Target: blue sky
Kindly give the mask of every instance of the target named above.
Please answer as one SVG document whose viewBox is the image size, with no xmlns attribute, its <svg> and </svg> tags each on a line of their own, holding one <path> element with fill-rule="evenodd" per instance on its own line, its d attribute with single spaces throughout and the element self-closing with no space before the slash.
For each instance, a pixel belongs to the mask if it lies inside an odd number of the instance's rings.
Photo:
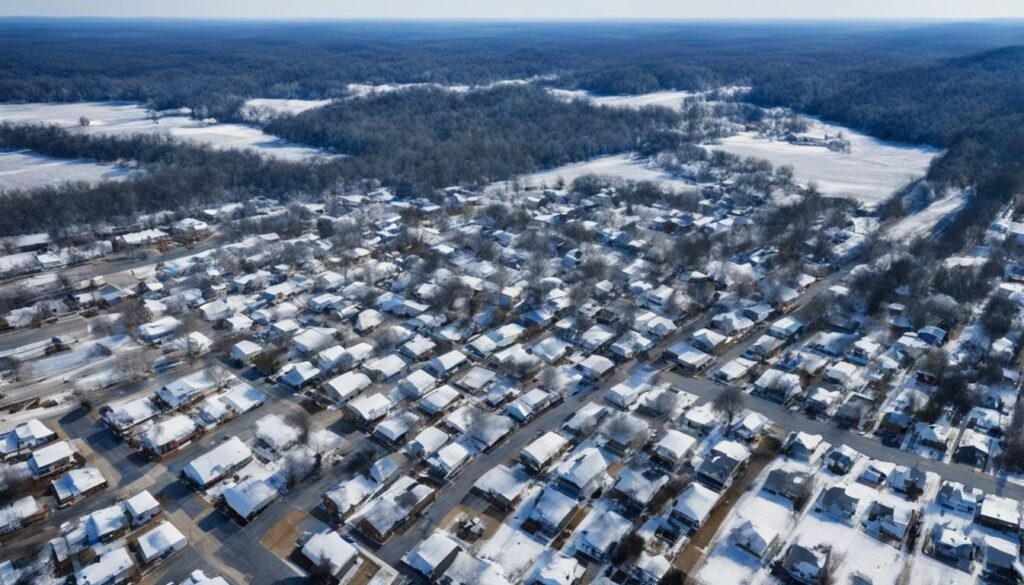
<svg viewBox="0 0 1024 585">
<path fill-rule="evenodd" d="M 278 19 L 469 19 L 534 20 L 643 19 L 747 19 L 770 18 L 795 19 L 980 19 L 1024 17 L 1024 0 L 653 0 L 372 0 L 88 0 L 1 0 L 0 16 L 56 16 L 215 18 Z"/>
</svg>

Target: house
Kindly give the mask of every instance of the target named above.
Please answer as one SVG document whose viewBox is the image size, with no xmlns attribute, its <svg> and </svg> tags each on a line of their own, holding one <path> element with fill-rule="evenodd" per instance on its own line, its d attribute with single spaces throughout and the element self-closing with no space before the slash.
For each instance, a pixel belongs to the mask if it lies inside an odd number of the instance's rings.
<svg viewBox="0 0 1024 585">
<path fill-rule="evenodd" d="M 156 391 L 155 396 L 157 401 L 172 410 L 197 402 L 213 391 L 218 389 L 216 378 L 211 372 L 203 370 L 175 380 L 163 386 Z"/>
<path fill-rule="evenodd" d="M 698 440 L 691 436 L 674 429 L 668 429 L 658 442 L 654 444 L 652 450 L 655 457 L 671 467 L 674 467 L 682 462 L 693 450 Z"/>
<path fill-rule="evenodd" d="M 12 501 L 0 508 L 0 536 L 14 532 L 21 529 L 35 521 L 46 517 L 48 513 L 46 506 L 40 506 L 33 496 L 26 496 Z"/>
<path fill-rule="evenodd" d="M 559 486 L 571 494 L 588 497 L 606 482 L 609 462 L 598 448 L 588 447 L 578 452 L 558 468 L 557 481 Z"/>
<path fill-rule="evenodd" d="M 734 441 L 722 440 L 713 447 L 709 455 L 701 464 L 696 473 L 696 479 L 708 487 L 719 491 L 723 489 L 730 483 L 735 475 L 746 463 L 750 455 L 749 449 L 743 445 Z"/>
<path fill-rule="evenodd" d="M 670 359 L 674 359 L 679 366 L 686 372 L 695 373 L 701 372 L 708 367 L 714 362 L 714 358 L 710 355 L 699 349 L 684 341 L 674 344 L 665 350 L 666 357 Z"/>
<path fill-rule="evenodd" d="M 342 524 L 355 509 L 359 505 L 369 497 L 378 487 L 378 483 L 373 479 L 365 475 L 360 475 L 342 482 L 325 493 L 320 504 L 320 508 L 327 512 L 337 524 Z"/>
<path fill-rule="evenodd" d="M 819 547 L 809 548 L 799 544 L 792 544 L 787 550 L 781 562 L 782 570 L 797 583 L 804 585 L 817 585 L 820 581 L 820 576 L 825 569 L 829 556 L 828 549 Z"/>
<path fill-rule="evenodd" d="M 176 414 L 158 422 L 142 433 L 139 437 L 140 446 L 147 455 L 153 458 L 160 458 L 177 450 L 186 445 L 202 431 L 191 417 L 183 414 Z"/>
<path fill-rule="evenodd" d="M 628 574 L 630 582 L 640 585 L 659 585 L 670 571 L 672 567 L 671 562 L 662 555 L 651 555 L 643 551 Z"/>
<path fill-rule="evenodd" d="M 373 437 L 382 442 L 390 448 L 397 448 L 404 444 L 407 436 L 412 431 L 418 426 L 421 420 L 419 416 L 412 412 L 406 411 L 402 411 L 385 419 L 376 426 L 373 432 Z"/>
<path fill-rule="evenodd" d="M 244 480 L 227 488 L 223 493 L 224 503 L 235 518 L 243 524 L 247 523 L 279 497 L 278 490 L 265 480 L 253 477 Z"/>
<path fill-rule="evenodd" d="M 520 467 L 510 468 L 504 465 L 500 465 L 487 471 L 473 486 L 473 491 L 483 497 L 502 510 L 509 511 L 515 508 L 529 484 L 529 477 Z"/>
<path fill-rule="evenodd" d="M 59 478 L 51 482 L 51 487 L 60 509 L 76 503 L 106 488 L 108 484 L 99 469 L 91 467 L 70 470 Z"/>
<path fill-rule="evenodd" d="M 949 524 L 935 523 L 931 530 L 932 553 L 936 556 L 952 563 L 963 571 L 969 571 L 970 567 L 975 555 L 975 546 L 973 540 L 958 528 L 953 528 Z"/>
<path fill-rule="evenodd" d="M 80 457 L 67 441 L 58 441 L 33 451 L 28 461 L 28 468 L 37 479 L 49 476 L 78 465 Z"/>
<path fill-rule="evenodd" d="M 535 388 L 518 398 L 506 407 L 505 412 L 509 416 L 514 420 L 522 424 L 528 421 L 542 412 L 554 404 L 558 396 L 552 393 L 543 390 L 539 388 Z"/>
<path fill-rule="evenodd" d="M 124 508 L 130 522 L 133 527 L 139 527 L 148 522 L 153 518 L 160 513 L 161 509 L 157 501 L 148 490 L 143 490 L 124 501 Z"/>
<path fill-rule="evenodd" d="M 436 496 L 435 490 L 407 476 L 403 476 L 398 479 L 384 492 L 365 506 L 356 523 L 356 528 L 373 542 L 383 544 L 402 526 L 421 512 Z"/>
<path fill-rule="evenodd" d="M 536 501 L 528 519 L 533 526 L 541 533 L 550 538 L 555 537 L 566 525 L 577 509 L 578 503 L 576 499 L 548 486 L 542 490 Z"/>
<path fill-rule="evenodd" d="M 632 522 L 616 512 L 611 510 L 603 509 L 596 505 L 582 521 L 577 531 L 579 538 L 576 547 L 576 553 L 592 560 L 598 563 L 602 563 L 610 558 L 615 547 L 629 532 Z"/>
<path fill-rule="evenodd" d="M 1024 570 L 1019 559 L 1019 546 L 1017 542 L 991 535 L 984 535 L 981 540 L 981 545 L 982 575 L 987 582 L 1021 583 L 1024 579 Z"/>
<path fill-rule="evenodd" d="M 457 473 L 473 457 L 465 445 L 459 442 L 452 442 L 441 448 L 425 460 L 425 462 L 431 475 L 436 478 L 442 480 L 448 479 Z"/>
<path fill-rule="evenodd" d="M 976 522 L 981 525 L 997 530 L 1013 534 L 1017 534 L 1020 530 L 1021 520 L 1020 502 L 1010 498 L 989 494 L 983 499 L 977 511 Z"/>
<path fill-rule="evenodd" d="M 771 559 L 781 543 L 778 533 L 770 527 L 759 523 L 753 520 L 746 519 L 731 533 L 731 540 L 738 548 L 762 560 Z"/>
<path fill-rule="evenodd" d="M 74 577 L 76 585 L 119 585 L 133 581 L 138 572 L 127 548 L 121 547 L 103 552 L 96 561 L 76 571 Z"/>
<path fill-rule="evenodd" d="M 613 372 L 615 364 L 609 359 L 603 356 L 597 355 L 591 355 L 576 365 L 576 369 L 581 373 L 585 380 L 595 382 L 604 378 Z"/>
<path fill-rule="evenodd" d="M 571 418 L 562 425 L 562 429 L 574 436 L 579 436 L 594 429 L 611 413 L 607 407 L 592 403 L 586 403 L 580 407 Z"/>
<path fill-rule="evenodd" d="M 809 473 L 792 470 L 780 469 L 773 469 L 768 475 L 762 487 L 763 491 L 786 499 L 793 503 L 795 509 L 797 503 L 811 495 L 814 483 L 813 479 Z"/>
<path fill-rule="evenodd" d="M 668 482 L 669 476 L 661 472 L 654 470 L 641 471 L 633 468 L 625 468 L 619 475 L 611 489 L 611 495 L 631 514 L 639 514 L 644 511 L 649 503 L 663 486 Z"/>
<path fill-rule="evenodd" d="M 85 516 L 82 524 L 85 530 L 86 541 L 91 544 L 113 542 L 128 532 L 129 526 L 124 515 L 123 507 L 119 504 L 114 505 L 99 509 Z"/>
<path fill-rule="evenodd" d="M 360 372 L 354 371 L 350 371 L 335 377 L 320 386 L 323 396 L 333 405 L 340 405 L 353 398 L 370 386 L 372 382 L 369 377 Z"/>
<path fill-rule="evenodd" d="M 697 330 L 692 336 L 691 341 L 692 346 L 702 351 L 710 354 L 714 353 L 728 341 L 728 337 L 718 332 L 705 328 Z"/>
<path fill-rule="evenodd" d="M 466 552 L 460 551 L 445 573 L 438 580 L 439 585 L 511 585 L 511 581 L 507 579 L 501 566 L 491 561 L 479 559 Z"/>
<path fill-rule="evenodd" d="M 152 529 L 138 537 L 136 548 L 144 565 L 150 565 L 159 560 L 163 560 L 174 553 L 186 547 L 188 543 L 186 538 L 170 521 L 164 521 Z"/>
<path fill-rule="evenodd" d="M 623 410 L 629 409 L 643 393 L 649 390 L 649 385 L 645 383 L 636 383 L 630 380 L 626 380 L 617 384 L 608 390 L 604 397 L 606 401 Z"/>
<path fill-rule="evenodd" d="M 336 531 L 328 529 L 313 533 L 309 532 L 303 534 L 297 542 L 302 561 L 312 574 L 326 577 L 333 583 L 340 583 L 345 576 L 359 563 L 359 554 L 355 546 L 343 539 Z"/>
<path fill-rule="evenodd" d="M 868 533 L 880 538 L 892 540 L 898 543 L 902 543 L 907 534 L 909 528 L 916 516 L 916 510 L 909 504 L 901 500 L 894 500 L 886 502 L 878 501 L 873 502 L 862 520 L 863 525 Z"/>
<path fill-rule="evenodd" d="M 520 452 L 519 459 L 528 470 L 538 474 L 543 470 L 563 452 L 569 447 L 569 441 L 557 433 L 548 431 L 533 441 Z"/>
<path fill-rule="evenodd" d="M 845 445 L 841 445 L 832 449 L 826 456 L 826 464 L 829 470 L 839 475 L 845 475 L 850 470 L 860 454 L 851 448 Z"/>
<path fill-rule="evenodd" d="M 124 436 L 130 434 L 134 428 L 156 417 L 162 412 L 160 408 L 152 398 L 147 396 L 134 399 L 112 406 L 102 414 L 104 420 L 117 435 Z"/>
<path fill-rule="evenodd" d="M 392 405 L 391 401 L 385 394 L 374 394 L 361 396 L 349 402 L 345 405 L 345 413 L 350 417 L 358 424 L 368 426 L 386 416 Z"/>
<path fill-rule="evenodd" d="M 252 362 L 263 350 L 261 346 L 249 340 L 242 340 L 233 346 L 230 352 L 230 357 L 237 363 L 243 365 L 251 364 Z"/>
<path fill-rule="evenodd" d="M 762 335 L 743 352 L 742 357 L 752 360 L 759 361 L 765 361 L 775 356 L 782 348 L 786 344 L 783 340 L 773 336 L 767 335 Z"/>
<path fill-rule="evenodd" d="M 968 428 L 963 430 L 958 444 L 953 456 L 953 461 L 981 469 L 986 468 L 990 455 L 990 446 L 989 437 L 972 429 Z"/>
<path fill-rule="evenodd" d="M 284 387 L 294 392 L 297 392 L 314 383 L 319 377 L 321 373 L 320 369 L 310 361 L 302 361 L 296 363 L 287 365 L 283 374 L 279 376 L 278 381 Z"/>
<path fill-rule="evenodd" d="M 804 324 L 798 320 L 789 316 L 785 316 L 774 322 L 768 329 L 768 334 L 785 341 L 791 341 L 802 335 L 804 328 Z"/>
<path fill-rule="evenodd" d="M 246 465 L 252 460 L 253 453 L 238 437 L 232 437 L 206 453 L 194 459 L 182 469 L 182 474 L 201 489 L 205 489 Z"/>
<path fill-rule="evenodd" d="M 440 530 L 436 530 L 429 536 L 403 555 L 402 561 L 408 566 L 431 582 L 437 580 L 448 568 L 462 549 L 458 543 L 444 532 Z"/>
<path fill-rule="evenodd" d="M 429 416 L 436 416 L 441 414 L 448 410 L 461 399 L 461 394 L 449 385 L 445 384 L 429 392 L 421 398 L 417 404 L 417 407 Z"/>
<path fill-rule="evenodd" d="M 669 515 L 669 522 L 678 530 L 687 534 L 694 532 L 702 526 L 719 500 L 718 493 L 698 483 L 692 483 L 674 502 Z"/>
<path fill-rule="evenodd" d="M 959 482 L 943 481 L 937 494 L 936 501 L 945 508 L 966 513 L 972 516 L 976 514 L 978 507 L 984 496 L 983 492 L 976 488 L 969 488 Z"/>
<path fill-rule="evenodd" d="M 17 425 L 12 429 L 0 436 L 0 457 L 7 461 L 17 461 L 29 456 L 30 452 L 57 440 L 57 434 L 37 419 L 32 419 Z"/>
<path fill-rule="evenodd" d="M 857 496 L 852 493 L 847 486 L 841 485 L 836 485 L 827 489 L 823 492 L 816 505 L 815 510 L 820 513 L 826 514 L 842 522 L 849 522 L 856 515 L 860 500 Z"/>
<path fill-rule="evenodd" d="M 711 378 L 716 381 L 728 385 L 733 385 L 739 383 L 747 377 L 755 366 L 756 362 L 742 357 L 738 357 L 728 362 L 722 366 L 712 374 Z"/>
<path fill-rule="evenodd" d="M 773 368 L 765 371 L 754 383 L 752 394 L 780 404 L 786 404 L 803 390 L 802 382 L 797 375 L 779 369 Z"/>
<path fill-rule="evenodd" d="M 821 446 L 824 444 L 823 437 L 819 435 L 806 433 L 802 432 L 791 432 L 787 437 L 783 450 L 788 456 L 801 461 L 810 462 Z"/>
<path fill-rule="evenodd" d="M 457 350 L 452 350 L 442 355 L 429 360 L 425 368 L 427 372 L 441 379 L 447 379 L 467 362 L 468 358 L 461 352 Z"/>
</svg>

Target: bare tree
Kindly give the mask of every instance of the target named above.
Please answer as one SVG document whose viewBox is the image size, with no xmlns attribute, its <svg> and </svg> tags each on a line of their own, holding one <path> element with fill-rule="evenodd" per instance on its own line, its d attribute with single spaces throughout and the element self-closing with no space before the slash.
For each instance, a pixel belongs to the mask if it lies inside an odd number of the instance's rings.
<svg viewBox="0 0 1024 585">
<path fill-rule="evenodd" d="M 716 396 L 712 402 L 712 407 L 714 411 L 727 419 L 727 426 L 731 427 L 737 415 L 741 413 L 744 407 L 745 399 L 745 394 L 738 388 L 730 386 L 724 389 Z"/>
</svg>

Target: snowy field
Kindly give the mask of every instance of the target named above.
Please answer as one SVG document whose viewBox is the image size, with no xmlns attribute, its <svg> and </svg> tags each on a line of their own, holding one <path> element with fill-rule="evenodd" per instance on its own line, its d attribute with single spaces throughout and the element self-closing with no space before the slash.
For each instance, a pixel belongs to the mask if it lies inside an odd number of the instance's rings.
<svg viewBox="0 0 1024 585">
<path fill-rule="evenodd" d="M 805 135 L 821 138 L 824 134 L 835 135 L 840 131 L 851 144 L 851 151 L 847 153 L 833 152 L 823 147 L 798 145 L 759 137 L 748 131 L 723 139 L 717 144 L 706 147 L 746 157 L 766 159 L 776 166 L 792 165 L 796 180 L 805 183 L 816 182 L 823 194 L 837 196 L 851 196 L 869 208 L 877 206 L 895 191 L 925 173 L 930 162 L 939 152 L 934 148 L 885 142 L 847 129 L 807 118 L 811 126 Z"/>
<path fill-rule="evenodd" d="M 683 100 L 699 94 L 694 92 L 684 91 L 661 91 L 644 94 L 630 95 L 596 96 L 582 90 L 569 90 L 550 88 L 549 92 L 553 95 L 568 101 L 578 99 L 587 100 L 599 105 L 614 107 L 640 108 L 646 106 L 662 106 L 678 111 L 682 109 Z"/>
<path fill-rule="evenodd" d="M 917 213 L 909 215 L 892 224 L 885 232 L 885 237 L 892 241 L 905 241 L 912 237 L 925 236 L 934 231 L 943 220 L 961 209 L 965 201 L 963 193 L 958 190 L 951 194 L 935 201 Z"/>
<path fill-rule="evenodd" d="M 191 119 L 186 111 L 160 112 L 160 118 L 156 120 L 149 119 L 146 108 L 136 103 L 112 102 L 81 102 L 77 103 L 0 103 L 0 120 L 24 123 L 40 123 L 55 124 L 92 134 L 118 135 L 144 132 L 157 133 L 166 133 L 176 138 L 209 144 L 216 148 L 252 149 L 271 156 L 288 160 L 308 160 L 329 156 L 321 150 L 268 135 L 255 127 L 239 124 L 225 124 Z M 79 118 L 85 116 L 90 122 L 86 128 L 79 125 Z"/>
<path fill-rule="evenodd" d="M 627 154 L 601 157 L 578 163 L 574 163 L 548 170 L 525 175 L 519 179 L 525 184 L 536 186 L 542 185 L 553 186 L 560 176 L 567 185 L 580 176 L 591 174 L 614 176 L 624 179 L 639 181 L 643 180 L 656 182 L 667 188 L 680 190 L 694 186 L 693 184 L 673 176 L 655 167 L 648 165 L 645 160 L 636 158 Z M 499 186 L 504 183 L 495 183 Z"/>
<path fill-rule="evenodd" d="M 0 151 L 0 191 L 22 189 L 30 189 L 65 183 L 82 181 L 92 183 L 104 180 L 117 180 L 128 176 L 132 171 L 106 164 L 101 164 L 83 160 L 54 158 L 26 150 L 17 151 Z"/>
<path fill-rule="evenodd" d="M 249 99 L 245 102 L 242 109 L 243 115 L 255 117 L 252 119 L 258 119 L 260 112 L 267 112 L 274 115 L 294 115 L 311 109 L 320 108 L 332 102 L 328 99 L 320 100 L 286 99 L 263 98 Z"/>
</svg>

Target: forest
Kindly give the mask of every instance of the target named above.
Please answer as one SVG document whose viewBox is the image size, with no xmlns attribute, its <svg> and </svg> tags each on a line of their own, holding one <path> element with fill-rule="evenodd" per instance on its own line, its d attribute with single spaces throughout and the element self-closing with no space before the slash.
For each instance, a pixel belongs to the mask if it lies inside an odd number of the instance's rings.
<svg viewBox="0 0 1024 585">
<path fill-rule="evenodd" d="M 119 138 L 73 138 L 54 129 L 0 130 L 0 146 L 108 161 L 134 160 L 148 172 L 141 180 L 97 187 L 67 186 L 48 190 L 48 197 L 67 201 L 55 218 L 39 214 L 31 193 L 7 194 L 0 233 L 55 228 L 62 224 L 224 198 L 259 194 L 283 198 L 337 187 L 339 182 L 377 180 L 404 193 L 421 194 L 454 183 L 477 184 L 605 153 L 635 150 L 648 154 L 679 147 L 680 136 L 668 130 L 676 121 L 668 110 L 616 111 L 553 99 L 539 88 L 544 85 L 608 94 L 744 85 L 752 88 L 746 99 L 762 106 L 784 106 L 850 126 L 884 139 L 930 144 L 947 150 L 933 165 L 929 177 L 941 183 L 978 185 L 977 196 L 956 229 L 965 232 L 991 214 L 1022 182 L 1024 99 L 1024 27 L 1018 24 L 802 23 L 586 23 L 269 23 L 154 21 L 68 21 L 15 19 L 0 22 L 0 101 L 133 100 L 158 108 L 191 106 L 196 116 L 238 121 L 240 104 L 250 97 L 315 98 L 342 97 L 349 83 L 422 83 L 474 85 L 509 79 L 532 80 L 532 84 L 499 86 L 474 92 L 452 92 L 426 87 L 353 100 L 266 122 L 269 133 L 342 152 L 349 158 L 312 166 L 269 161 L 244 153 L 216 152 L 196 146 Z M 180 186 L 180 194 L 163 187 L 169 183 Z"/>
</svg>

